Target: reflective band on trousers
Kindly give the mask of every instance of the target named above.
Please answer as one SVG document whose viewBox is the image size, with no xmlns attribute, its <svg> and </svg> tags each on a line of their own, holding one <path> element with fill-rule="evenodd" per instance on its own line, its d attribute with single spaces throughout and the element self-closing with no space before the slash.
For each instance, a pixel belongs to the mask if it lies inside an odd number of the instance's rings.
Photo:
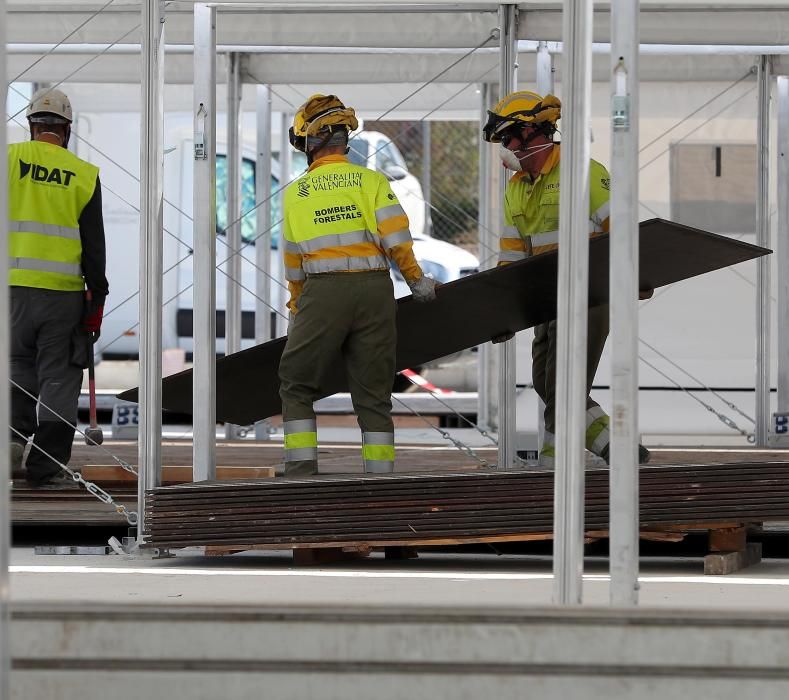
<svg viewBox="0 0 789 700">
<path fill-rule="evenodd" d="M 74 228 L 52 224 L 46 224 L 35 221 L 23 221 L 9 220 L 8 225 L 8 229 L 9 233 L 32 233 L 59 237 L 74 240 L 81 240 L 80 236 L 80 232 L 78 228 Z"/>
<path fill-rule="evenodd" d="M 356 271 L 362 271 L 384 269 L 388 269 L 387 259 L 381 254 L 377 255 L 362 257 L 350 257 L 328 258 L 305 260 L 303 264 L 304 271 L 308 274 L 317 274 L 329 272 Z"/>
<path fill-rule="evenodd" d="M 596 406 L 587 410 L 586 415 L 586 448 L 599 456 L 603 449 L 610 442 L 609 421 L 608 415 L 600 407 Z"/>
<path fill-rule="evenodd" d="M 365 229 L 361 229 L 344 233 L 328 234 L 305 240 L 300 241 L 296 246 L 299 253 L 314 253 L 323 249 L 339 247 L 367 242 L 374 242 L 374 238 L 372 233 Z"/>
<path fill-rule="evenodd" d="M 365 472 L 373 472 L 380 473 L 393 471 L 395 457 L 394 434 L 387 432 L 365 432 L 362 437 L 363 441 L 363 448 L 362 448 Z"/>
<path fill-rule="evenodd" d="M 283 426 L 285 434 L 284 438 L 285 456 L 285 462 L 309 460 L 317 460 L 318 456 L 317 428 L 316 419 L 304 419 L 285 422 Z"/>
<path fill-rule="evenodd" d="M 10 269 L 27 270 L 43 272 L 50 272 L 78 276 L 82 276 L 82 270 L 80 265 L 45 260 L 32 258 L 26 258 L 10 257 L 8 263 Z"/>
</svg>

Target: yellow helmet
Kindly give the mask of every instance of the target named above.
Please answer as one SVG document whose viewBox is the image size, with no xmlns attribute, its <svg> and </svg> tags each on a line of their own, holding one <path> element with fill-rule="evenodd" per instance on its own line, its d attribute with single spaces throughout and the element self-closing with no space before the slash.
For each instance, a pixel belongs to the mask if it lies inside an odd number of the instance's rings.
<svg viewBox="0 0 789 700">
<path fill-rule="evenodd" d="M 27 108 L 26 115 L 28 119 L 33 118 L 33 121 L 42 121 L 53 116 L 57 119 L 70 124 L 73 120 L 72 108 L 68 97 L 60 90 L 53 88 L 40 88 L 32 97 L 30 102 Z"/>
<path fill-rule="evenodd" d="M 289 131 L 289 139 L 291 144 L 295 149 L 306 152 L 307 146 L 307 138 L 316 136 L 319 132 L 327 130 L 333 131 L 332 127 L 341 126 L 345 128 L 346 134 L 358 128 L 358 121 L 352 108 L 346 107 L 338 97 L 334 95 L 314 94 L 295 112 L 293 125 Z"/>
<path fill-rule="evenodd" d="M 536 93 L 528 91 L 520 91 L 509 94 L 502 99 L 488 112 L 489 118 L 483 129 L 483 137 L 486 142 L 500 143 L 502 134 L 514 126 L 520 125 L 542 125 L 547 134 L 552 134 L 556 129 L 555 125 L 561 115 L 561 101 L 556 97 L 550 94 L 543 97 Z"/>
</svg>

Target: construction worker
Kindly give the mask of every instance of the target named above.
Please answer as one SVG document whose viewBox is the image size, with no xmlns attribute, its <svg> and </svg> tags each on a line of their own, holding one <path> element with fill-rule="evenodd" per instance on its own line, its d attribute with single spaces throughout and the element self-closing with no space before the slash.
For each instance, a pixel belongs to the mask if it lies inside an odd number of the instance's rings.
<svg viewBox="0 0 789 700">
<path fill-rule="evenodd" d="M 61 483 L 67 476 L 57 463 L 68 464 L 71 454 L 83 368 L 87 367 L 90 344 L 99 334 L 108 284 L 105 275 L 105 242 L 98 168 L 82 160 L 67 150 L 73 118 L 68 96 L 56 89 L 42 88 L 35 93 L 27 109 L 31 140 L 8 146 L 9 271 L 10 301 L 11 448 L 12 473 L 21 469 L 26 444 L 31 435 L 34 439 L 26 460 L 26 479 L 34 488 Z"/>
<path fill-rule="evenodd" d="M 291 319 L 279 370 L 285 439 L 285 476 L 303 476 L 317 473 L 317 428 L 313 403 L 321 394 L 323 379 L 333 373 L 345 371 L 362 436 L 364 471 L 378 473 L 394 471 L 394 429 L 391 414 L 391 393 L 395 371 L 396 330 L 395 321 L 396 305 L 389 271 L 390 261 L 396 263 L 418 303 L 435 299 L 435 281 L 424 275 L 413 254 L 408 219 L 384 175 L 351 163 L 347 160 L 349 134 L 359 126 L 353 109 L 345 106 L 336 96 L 315 94 L 298 109 L 290 133 L 290 144 L 307 155 L 308 171 L 286 189 L 284 204 L 284 263 L 290 294 L 288 305 Z"/>
<path fill-rule="evenodd" d="M 483 129 L 483 138 L 488 142 L 500 144 L 500 154 L 505 166 L 514 172 L 506 188 L 504 205 L 505 229 L 500 238 L 499 266 L 556 249 L 558 245 L 560 180 L 560 144 L 554 140 L 561 111 L 560 100 L 552 95 L 541 96 L 530 91 L 518 91 L 506 96 L 488 112 L 489 118 Z M 536 326 L 532 350 L 532 372 L 534 387 L 544 404 L 545 435 L 539 458 L 540 467 L 554 467 L 555 388 L 556 378 L 556 321 Z M 609 306 L 589 308 L 587 346 L 586 448 L 609 462 L 609 417 L 589 395 L 609 331 Z M 610 176 L 605 167 L 595 160 L 590 160 L 589 233 L 592 237 L 609 232 L 609 202 Z M 639 445 L 639 461 L 644 464 L 649 458 L 649 450 Z"/>
</svg>

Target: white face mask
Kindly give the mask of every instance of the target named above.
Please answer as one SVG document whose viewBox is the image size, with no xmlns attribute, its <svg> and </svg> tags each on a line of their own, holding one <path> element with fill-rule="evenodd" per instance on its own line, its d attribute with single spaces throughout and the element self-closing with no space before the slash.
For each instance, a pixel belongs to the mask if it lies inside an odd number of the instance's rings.
<svg viewBox="0 0 789 700">
<path fill-rule="evenodd" d="M 523 170 L 523 163 L 537 153 L 544 151 L 553 147 L 554 143 L 548 143 L 535 146 L 530 146 L 524 149 L 516 151 L 511 151 L 500 144 L 500 157 L 505 167 L 516 172 Z"/>
</svg>

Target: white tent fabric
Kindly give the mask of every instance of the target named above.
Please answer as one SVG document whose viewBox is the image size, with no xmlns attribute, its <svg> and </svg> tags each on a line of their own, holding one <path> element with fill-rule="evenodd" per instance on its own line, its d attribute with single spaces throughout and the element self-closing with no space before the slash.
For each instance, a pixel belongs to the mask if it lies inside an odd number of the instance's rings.
<svg viewBox="0 0 789 700">
<path fill-rule="evenodd" d="M 378 2 L 350 2 L 341 0 L 269 2 L 237 0 L 233 3 L 218 3 L 217 42 L 221 44 L 274 45 L 302 45 L 310 43 L 333 46 L 426 47 L 471 47 L 480 43 L 497 23 L 497 3 L 490 0 L 434 0 L 425 3 L 406 0 L 382 0 Z M 784 0 L 719 0 L 715 2 L 688 2 L 681 0 L 641 0 L 640 29 L 642 43 L 736 44 L 785 44 L 789 35 L 789 8 Z M 58 42 L 104 5 L 107 0 L 8 0 L 7 41 L 12 42 Z M 130 31 L 129 41 L 139 42 L 140 0 L 116 0 L 69 40 L 80 43 L 106 42 Z M 517 3 L 520 9 L 519 38 L 552 41 L 561 40 L 561 0 L 530 0 Z M 174 0 L 167 5 L 167 40 L 173 43 L 192 44 L 192 1 Z M 610 2 L 597 2 L 594 9 L 594 41 L 610 41 Z"/>
</svg>

